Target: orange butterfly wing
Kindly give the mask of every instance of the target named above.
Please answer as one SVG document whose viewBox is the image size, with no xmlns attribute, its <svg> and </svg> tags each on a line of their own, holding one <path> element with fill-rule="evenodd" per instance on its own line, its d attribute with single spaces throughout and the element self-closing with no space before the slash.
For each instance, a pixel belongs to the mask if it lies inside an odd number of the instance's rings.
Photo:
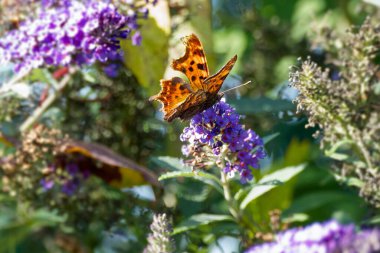
<svg viewBox="0 0 380 253">
<path fill-rule="evenodd" d="M 229 60 L 225 66 L 220 69 L 217 73 L 211 76 L 204 80 L 204 85 L 206 89 L 207 92 L 212 93 L 218 93 L 224 81 L 230 72 L 234 65 L 237 59 L 237 55 L 236 55 L 231 59 Z"/>
<path fill-rule="evenodd" d="M 186 46 L 186 50 L 185 55 L 180 58 L 173 61 L 172 64 L 172 68 L 176 70 L 180 71 L 186 75 L 190 82 L 191 89 L 195 92 L 200 89 L 205 90 L 203 82 L 209 75 L 209 71 L 208 69 L 206 57 L 201 43 L 199 39 L 196 35 L 192 34 L 188 36 L 183 38 L 183 41 Z"/>
<path fill-rule="evenodd" d="M 160 80 L 161 90 L 157 95 L 151 97 L 150 100 L 159 100 L 163 105 L 162 110 L 164 113 L 164 119 L 169 122 L 178 117 L 182 119 L 187 119 L 193 116 L 197 113 L 211 106 L 223 96 L 218 93 L 225 79 L 228 75 L 235 63 L 237 59 L 236 55 L 220 70 L 214 75 L 210 77 L 204 51 L 201 43 L 196 35 L 192 34 L 183 39 L 186 49 L 185 55 L 178 59 L 172 62 L 172 68 L 185 74 L 191 83 L 189 84 L 179 77 L 174 77 L 170 80 Z"/>
<path fill-rule="evenodd" d="M 161 87 L 161 91 L 157 95 L 150 97 L 149 101 L 156 100 L 160 101 L 163 105 L 162 109 L 161 109 L 164 113 L 164 119 L 170 121 L 174 118 L 171 117 L 176 113 L 176 108 L 186 101 L 191 94 L 190 85 L 182 79 L 178 77 L 174 77 L 170 80 L 161 80 L 160 83 Z"/>
</svg>

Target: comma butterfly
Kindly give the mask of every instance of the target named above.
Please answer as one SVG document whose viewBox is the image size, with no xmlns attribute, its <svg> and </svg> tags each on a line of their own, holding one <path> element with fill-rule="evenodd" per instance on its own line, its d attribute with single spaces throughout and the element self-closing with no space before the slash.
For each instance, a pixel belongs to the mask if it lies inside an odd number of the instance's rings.
<svg viewBox="0 0 380 253">
<path fill-rule="evenodd" d="M 202 45 L 199 39 L 196 35 L 192 34 L 182 39 L 186 47 L 186 52 L 184 56 L 173 61 L 171 66 L 175 70 L 180 71 L 186 75 L 190 82 L 190 84 L 178 77 L 174 77 L 170 80 L 160 80 L 161 90 L 157 95 L 150 97 L 149 101 L 158 100 L 163 104 L 164 119 L 170 122 L 177 117 L 183 120 L 189 119 L 198 113 L 210 107 L 222 98 L 223 93 L 218 93 L 225 79 L 233 67 L 237 59 L 236 55 L 223 67 L 214 75 L 209 76 L 209 73 L 206 58 Z"/>
</svg>

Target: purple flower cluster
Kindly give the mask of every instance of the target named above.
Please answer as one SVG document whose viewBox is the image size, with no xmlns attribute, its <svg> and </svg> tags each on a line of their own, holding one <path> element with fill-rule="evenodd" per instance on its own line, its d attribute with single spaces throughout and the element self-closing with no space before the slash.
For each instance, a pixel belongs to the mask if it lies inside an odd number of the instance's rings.
<svg viewBox="0 0 380 253">
<path fill-rule="evenodd" d="M 264 151 L 262 139 L 251 129 L 245 130 L 244 126 L 239 123 L 240 117 L 231 106 L 223 101 L 220 101 L 210 108 L 194 116 L 191 121 L 189 127 L 186 127 L 180 137 L 181 141 L 189 143 L 183 146 L 182 151 L 184 155 L 189 156 L 191 155 L 197 158 L 201 157 L 203 158 L 211 156 L 211 160 L 216 161 L 216 164 L 221 166 L 225 173 L 232 177 L 236 173 L 240 174 L 241 182 L 245 183 L 253 178 L 250 166 L 254 168 L 259 168 L 259 160 L 267 156 Z M 200 163 L 200 159 L 196 159 L 196 163 Z M 197 166 L 197 164 L 192 165 Z"/>
<path fill-rule="evenodd" d="M 27 71 L 31 69 L 40 67 L 44 65 L 51 66 L 74 64 L 91 64 L 97 60 L 103 62 L 107 61 L 111 55 L 115 54 L 120 47 L 120 39 L 126 39 L 131 33 L 134 46 L 141 44 L 141 37 L 138 31 L 132 32 L 138 28 L 137 23 L 138 15 L 139 11 L 132 11 L 127 15 L 123 15 L 118 12 L 115 6 L 107 1 L 86 0 L 88 1 L 66 0 L 63 4 L 53 8 L 48 8 L 40 13 L 38 18 L 25 21 L 17 30 L 13 30 L 7 33 L 4 37 L 0 39 L 0 64 L 8 62 L 12 62 L 16 64 L 15 71 Z"/>
<path fill-rule="evenodd" d="M 371 253 L 380 252 L 380 229 L 367 229 L 357 232 L 354 225 L 342 225 L 335 221 L 329 221 L 324 223 L 315 223 L 303 228 L 293 228 L 277 235 L 275 242 L 266 243 L 261 245 L 253 246 L 244 253 L 336 253 L 340 252 L 349 253 Z"/>
<path fill-rule="evenodd" d="M 50 172 L 46 177 L 40 180 L 40 184 L 45 191 L 51 190 L 55 186 L 60 189 L 63 193 L 69 196 L 73 195 L 79 187 L 81 182 L 85 180 L 90 176 L 90 172 L 87 170 L 80 170 L 78 164 L 74 162 L 69 162 L 64 165 L 63 164 L 65 173 L 57 173 L 57 166 L 52 166 L 49 168 Z"/>
</svg>

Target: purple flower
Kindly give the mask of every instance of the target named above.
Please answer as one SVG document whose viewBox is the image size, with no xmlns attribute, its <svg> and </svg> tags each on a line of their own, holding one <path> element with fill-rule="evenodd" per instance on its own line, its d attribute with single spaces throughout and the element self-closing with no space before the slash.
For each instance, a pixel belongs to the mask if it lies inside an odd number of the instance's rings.
<svg viewBox="0 0 380 253">
<path fill-rule="evenodd" d="M 75 163 L 71 163 L 71 162 L 67 164 L 66 167 L 66 171 L 72 176 L 74 176 L 78 174 L 79 170 L 79 168 L 77 164 Z"/>
<path fill-rule="evenodd" d="M 134 33 L 132 37 L 132 44 L 136 46 L 136 45 L 139 46 L 140 46 L 142 41 L 142 37 L 139 31 L 138 31 Z"/>
<path fill-rule="evenodd" d="M 296 252 L 301 253 L 320 253 L 318 252 L 331 253 L 343 252 L 352 253 L 372 253 L 379 252 L 380 248 L 380 229 L 367 229 L 357 232 L 354 225 L 342 225 L 335 221 L 329 221 L 322 223 L 315 223 L 303 228 L 293 228 L 276 235 L 276 240 L 273 242 L 253 246 L 244 253 L 292 253 Z"/>
<path fill-rule="evenodd" d="M 66 181 L 62 186 L 61 191 L 67 195 L 70 196 L 72 196 L 78 188 L 80 183 L 79 180 L 78 180 L 74 178 L 74 179 Z"/>
<path fill-rule="evenodd" d="M 116 78 L 119 74 L 119 69 L 121 66 L 121 65 L 116 63 L 112 63 L 107 66 L 103 67 L 103 70 L 106 75 L 111 78 Z"/>
<path fill-rule="evenodd" d="M 43 190 L 48 190 L 52 189 L 54 185 L 54 181 L 53 180 L 49 180 L 44 178 L 45 179 L 41 179 L 40 182 L 41 186 L 45 189 Z"/>
<path fill-rule="evenodd" d="M 218 162 L 218 164 L 225 164 L 223 171 L 231 176 L 239 173 L 242 183 L 252 180 L 253 176 L 250 167 L 259 168 L 259 160 L 266 156 L 263 146 L 263 142 L 259 136 L 252 130 L 245 130 L 243 125 L 239 124 L 240 117 L 231 106 L 223 101 L 220 101 L 210 108 L 194 116 L 191 121 L 189 127 L 186 127 L 180 137 L 181 141 L 188 143 L 183 150 L 183 154 L 187 156 L 191 154 L 196 157 L 204 158 L 205 157 L 216 160 L 222 155 L 223 160 Z"/>
<path fill-rule="evenodd" d="M 54 66 L 74 64 L 91 64 L 96 61 L 105 62 L 112 58 L 120 48 L 120 39 L 126 39 L 131 33 L 131 31 L 137 29 L 137 16 L 136 11 L 131 10 L 130 15 L 123 15 L 117 11 L 116 7 L 108 1 L 98 1 L 94 0 L 82 1 L 75 0 L 57 1 L 51 0 L 46 2 L 53 5 L 58 2 L 63 2 L 54 8 L 47 8 L 39 14 L 38 18 L 25 21 L 17 30 L 13 30 L 9 32 L 2 38 L 0 38 L 0 64 L 8 62 L 15 62 L 15 71 L 26 71 L 46 65 L 49 66 Z M 137 30 L 132 37 L 134 45 L 141 44 L 141 36 Z"/>
</svg>

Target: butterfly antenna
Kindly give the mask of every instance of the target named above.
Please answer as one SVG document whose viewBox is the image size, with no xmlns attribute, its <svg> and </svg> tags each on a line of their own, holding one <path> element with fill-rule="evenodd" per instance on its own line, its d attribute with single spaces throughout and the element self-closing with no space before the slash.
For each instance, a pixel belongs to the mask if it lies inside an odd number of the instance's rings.
<svg viewBox="0 0 380 253">
<path fill-rule="evenodd" d="M 225 93 L 230 91 L 241 87 L 247 85 L 251 83 L 251 81 L 247 81 L 246 83 L 239 85 L 235 87 L 229 89 L 222 92 L 220 93 L 224 95 Z"/>
</svg>

